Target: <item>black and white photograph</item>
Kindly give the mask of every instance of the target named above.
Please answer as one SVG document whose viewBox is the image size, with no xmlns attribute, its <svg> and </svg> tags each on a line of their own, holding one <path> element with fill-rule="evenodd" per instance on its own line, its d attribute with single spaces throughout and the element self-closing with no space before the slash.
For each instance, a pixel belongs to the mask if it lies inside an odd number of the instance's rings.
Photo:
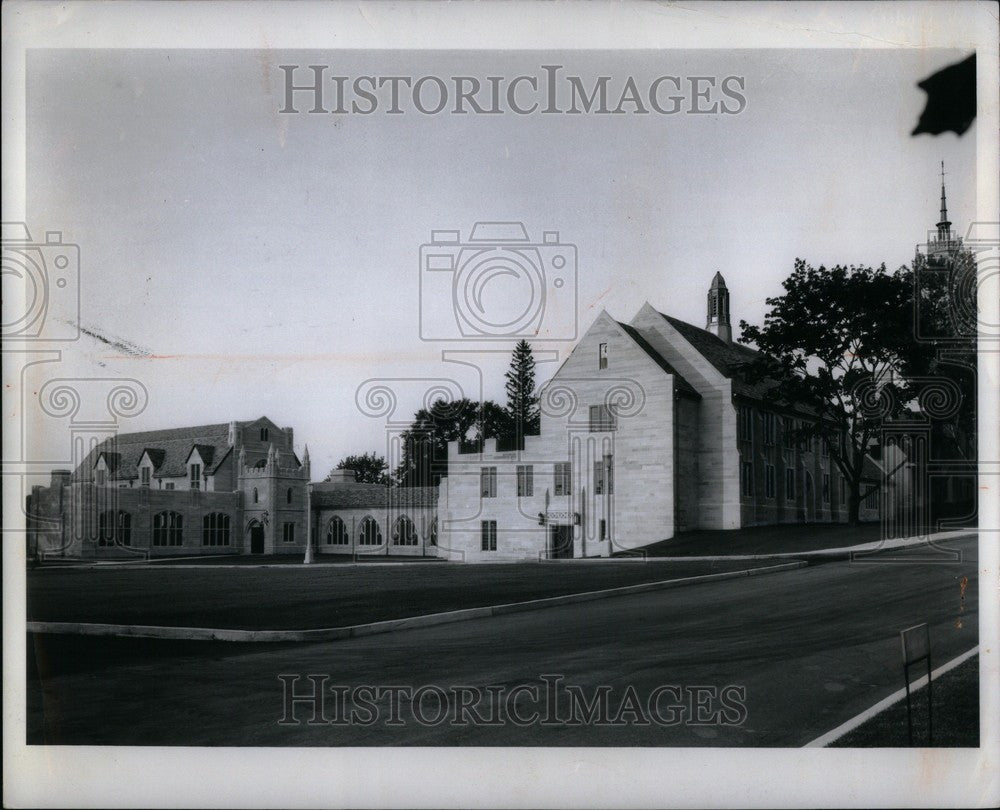
<svg viewBox="0 0 1000 810">
<path fill-rule="evenodd" d="M 1000 801 L 998 578 L 1000 526 L 1000 200 L 998 16 L 993 3 L 543 2 L 13 2 L 3 9 L 3 337 L 4 805 L 12 807 L 788 807 L 996 806 Z"/>
</svg>

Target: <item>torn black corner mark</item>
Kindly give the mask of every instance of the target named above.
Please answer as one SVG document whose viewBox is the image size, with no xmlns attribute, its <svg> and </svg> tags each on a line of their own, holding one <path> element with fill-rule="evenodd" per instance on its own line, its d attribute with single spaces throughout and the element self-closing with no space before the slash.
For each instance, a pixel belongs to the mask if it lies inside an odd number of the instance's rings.
<svg viewBox="0 0 1000 810">
<path fill-rule="evenodd" d="M 916 85 L 927 93 L 926 105 L 911 136 L 925 133 L 936 135 L 953 130 L 959 137 L 970 127 L 976 116 L 976 54 L 974 53 L 963 61 L 948 66 L 933 74 Z"/>
</svg>

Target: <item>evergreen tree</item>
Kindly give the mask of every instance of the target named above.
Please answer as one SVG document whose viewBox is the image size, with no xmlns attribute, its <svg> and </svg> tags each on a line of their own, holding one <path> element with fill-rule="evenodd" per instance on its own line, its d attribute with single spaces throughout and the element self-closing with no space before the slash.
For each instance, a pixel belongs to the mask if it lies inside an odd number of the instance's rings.
<svg viewBox="0 0 1000 810">
<path fill-rule="evenodd" d="M 535 362 L 531 348 L 527 341 L 521 340 L 514 349 L 509 370 L 505 373 L 507 400 L 507 414 L 509 421 L 506 437 L 520 446 L 523 437 L 527 435 L 538 435 L 540 428 L 540 416 L 539 399 L 535 392 Z"/>
</svg>

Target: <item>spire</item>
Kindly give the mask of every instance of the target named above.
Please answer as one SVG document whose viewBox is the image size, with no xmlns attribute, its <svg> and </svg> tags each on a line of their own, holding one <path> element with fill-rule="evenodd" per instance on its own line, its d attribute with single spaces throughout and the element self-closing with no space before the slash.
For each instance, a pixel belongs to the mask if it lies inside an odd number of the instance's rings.
<svg viewBox="0 0 1000 810">
<path fill-rule="evenodd" d="M 946 203 L 945 178 L 944 162 L 942 160 L 941 165 L 941 197 L 940 220 L 937 224 L 938 236 L 938 240 L 950 241 L 951 237 L 950 227 L 952 223 L 948 219 Z"/>
<path fill-rule="evenodd" d="M 246 467 L 246 456 L 245 447 L 241 446 L 239 453 L 239 467 L 241 470 Z"/>
<path fill-rule="evenodd" d="M 706 330 L 717 336 L 727 343 L 732 343 L 732 331 L 730 321 L 730 305 L 729 292 L 723 277 L 720 272 L 715 272 L 707 298 L 707 315 Z"/>
<path fill-rule="evenodd" d="M 304 448 L 302 463 L 302 467 L 308 475 L 311 469 L 310 464 L 310 458 L 309 454 L 308 445 L 305 443 Z"/>
<path fill-rule="evenodd" d="M 275 461 L 275 448 L 272 442 L 269 446 L 267 457 L 267 466 L 272 466 Z"/>
</svg>

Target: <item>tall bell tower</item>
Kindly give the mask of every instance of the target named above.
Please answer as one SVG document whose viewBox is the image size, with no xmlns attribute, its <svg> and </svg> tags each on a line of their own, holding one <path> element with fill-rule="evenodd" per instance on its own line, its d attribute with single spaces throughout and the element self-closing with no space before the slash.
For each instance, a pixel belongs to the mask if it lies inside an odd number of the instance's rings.
<svg viewBox="0 0 1000 810">
<path fill-rule="evenodd" d="M 730 301 L 728 288 L 720 272 L 715 273 L 707 298 L 707 317 L 706 330 L 716 335 L 727 343 L 732 343 L 732 330 L 730 320 Z"/>
</svg>

